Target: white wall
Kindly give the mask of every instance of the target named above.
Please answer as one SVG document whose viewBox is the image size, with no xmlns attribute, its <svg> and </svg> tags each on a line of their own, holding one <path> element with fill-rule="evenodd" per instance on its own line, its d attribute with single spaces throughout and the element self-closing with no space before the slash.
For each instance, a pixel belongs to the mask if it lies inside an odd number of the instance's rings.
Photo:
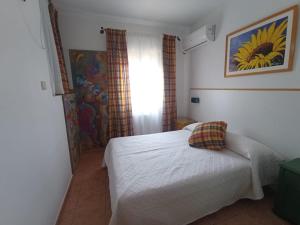
<svg viewBox="0 0 300 225">
<path fill-rule="evenodd" d="M 300 126 L 300 93 L 268 92 L 222 91 L 191 91 L 191 96 L 200 96 L 200 104 L 190 104 L 189 111 L 190 116 L 199 120 L 205 121 L 222 119 L 228 121 L 230 130 L 234 130 L 256 139 L 272 147 L 286 156 L 290 158 L 300 156 L 300 134 L 299 130 Z M 229 78 L 224 79 L 225 42 L 226 34 L 290 6 L 294 4 L 300 3 L 300 0 L 254 0 L 250 1 L 244 0 L 230 0 L 220 7 L 211 12 L 194 25 L 193 29 L 198 28 L 201 24 L 214 23 L 217 25 L 217 34 L 216 41 L 194 50 L 191 54 L 191 68 L 190 87 L 199 88 L 294 88 L 300 88 L 300 66 L 299 61 L 300 35 L 298 32 L 294 70 L 291 72 Z"/>
<path fill-rule="evenodd" d="M 61 36 L 68 70 L 70 75 L 71 73 L 69 58 L 69 49 L 94 50 L 105 51 L 106 47 L 105 34 L 99 34 L 100 26 L 120 29 L 125 29 L 129 32 L 138 33 L 149 33 L 162 35 L 164 33 L 172 34 L 182 36 L 188 31 L 188 28 L 172 25 L 148 21 L 134 19 L 103 15 L 81 11 L 77 11 L 63 8 L 58 5 L 59 13 L 59 21 Z M 188 83 L 185 83 L 184 75 L 185 76 L 186 65 L 185 58 L 181 51 L 179 43 L 177 43 L 177 85 L 177 100 L 178 116 L 184 116 L 187 114 L 188 104 L 187 106 L 188 92 Z"/>
<path fill-rule="evenodd" d="M 0 225 L 54 225 L 71 176 L 71 172 L 62 102 L 61 97 L 53 97 L 50 89 L 48 65 L 46 59 L 46 52 L 38 47 L 40 28 L 40 18 L 37 0 L 31 0 L 26 2 L 15 0 L 2 0 L 0 10 L 0 118 Z M 49 89 L 43 92 L 40 87 L 40 81 L 46 81 Z M 24 24 L 28 22 L 29 28 Z M 28 33 L 30 28 L 32 34 Z"/>
</svg>

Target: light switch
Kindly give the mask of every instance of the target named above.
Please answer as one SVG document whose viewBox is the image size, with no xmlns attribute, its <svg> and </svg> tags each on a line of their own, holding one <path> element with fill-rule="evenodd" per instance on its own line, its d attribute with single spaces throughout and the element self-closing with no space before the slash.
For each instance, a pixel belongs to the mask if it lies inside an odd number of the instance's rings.
<svg viewBox="0 0 300 225">
<path fill-rule="evenodd" d="M 198 97 L 191 97 L 191 102 L 194 103 L 200 103 L 200 98 Z"/>
<path fill-rule="evenodd" d="M 47 90 L 47 85 L 46 81 L 42 81 L 40 82 L 41 84 L 41 90 Z"/>
</svg>

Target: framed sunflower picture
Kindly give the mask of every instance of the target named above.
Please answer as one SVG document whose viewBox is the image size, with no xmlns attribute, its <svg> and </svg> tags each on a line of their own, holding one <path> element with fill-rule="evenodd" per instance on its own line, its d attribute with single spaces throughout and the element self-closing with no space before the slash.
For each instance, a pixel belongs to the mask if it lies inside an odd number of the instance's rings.
<svg viewBox="0 0 300 225">
<path fill-rule="evenodd" d="M 262 74 L 288 71 L 292 70 L 295 49 L 298 17 L 298 5 L 286 9 L 261 20 L 240 29 L 227 35 L 226 40 L 225 70 L 224 77 L 230 77 L 249 75 Z"/>
</svg>

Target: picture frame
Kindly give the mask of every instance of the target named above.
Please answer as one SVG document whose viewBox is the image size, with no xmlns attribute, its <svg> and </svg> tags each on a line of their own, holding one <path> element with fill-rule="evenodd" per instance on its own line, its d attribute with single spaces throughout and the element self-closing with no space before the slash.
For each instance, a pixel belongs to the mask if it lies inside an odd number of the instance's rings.
<svg viewBox="0 0 300 225">
<path fill-rule="evenodd" d="M 293 69 L 293 65 L 295 50 L 298 19 L 298 4 L 290 7 L 237 30 L 228 34 L 226 38 L 224 78 L 249 75 L 266 74 L 290 71 Z"/>
</svg>

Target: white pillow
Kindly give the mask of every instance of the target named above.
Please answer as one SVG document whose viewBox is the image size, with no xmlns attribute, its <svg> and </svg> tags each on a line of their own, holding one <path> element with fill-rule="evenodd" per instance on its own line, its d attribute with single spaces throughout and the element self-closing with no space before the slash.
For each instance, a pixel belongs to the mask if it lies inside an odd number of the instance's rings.
<svg viewBox="0 0 300 225">
<path fill-rule="evenodd" d="M 279 164 L 284 158 L 279 154 L 267 146 L 252 139 L 235 133 L 227 132 L 225 138 L 226 144 L 226 148 L 250 160 L 252 171 L 252 178 L 254 183 L 257 182 L 262 186 L 272 184 L 275 182 L 278 176 Z"/>
<path fill-rule="evenodd" d="M 265 145 L 252 139 L 242 135 L 234 133 L 228 132 L 226 134 L 225 140 L 226 144 L 226 148 L 239 154 L 243 156 L 248 159 L 251 159 L 251 152 L 256 151 L 265 152 L 269 152 L 275 154 L 278 158 L 283 158 L 276 153 L 272 150 L 272 149 Z"/>
<path fill-rule="evenodd" d="M 181 129 L 185 130 L 192 131 L 193 131 L 197 125 L 204 123 L 202 122 L 195 122 L 197 123 L 193 123 L 188 125 Z"/>
</svg>

